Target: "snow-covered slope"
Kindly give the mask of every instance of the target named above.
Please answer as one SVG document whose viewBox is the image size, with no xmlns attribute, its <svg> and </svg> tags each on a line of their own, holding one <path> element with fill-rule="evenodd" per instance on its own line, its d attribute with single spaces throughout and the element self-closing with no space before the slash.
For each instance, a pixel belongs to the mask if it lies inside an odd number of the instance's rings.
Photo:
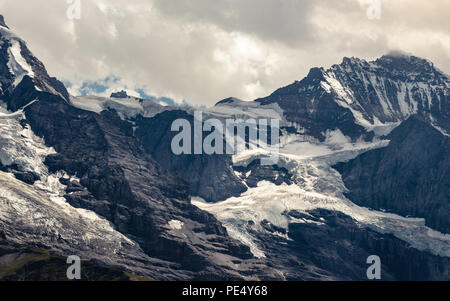
<svg viewBox="0 0 450 301">
<path fill-rule="evenodd" d="M 244 151 L 233 155 L 197 155 L 175 156 L 171 150 L 171 123 L 181 117 L 193 122 L 194 107 L 164 107 L 152 101 L 128 97 L 70 97 L 62 84 L 48 75 L 42 63 L 30 53 L 25 42 L 12 33 L 0 19 L 0 123 L 0 235 L 13 242 L 50 248 L 59 255 L 76 255 L 143 274 L 155 279 L 249 280 L 364 279 L 367 254 L 388 254 L 392 262 L 382 262 L 391 270 L 388 279 L 414 279 L 422 277 L 444 279 L 447 271 L 438 265 L 449 261 L 450 237 L 426 227 L 424 219 L 403 217 L 383 209 L 373 210 L 355 205 L 346 196 L 347 190 L 339 174 L 332 166 L 370 151 L 382 150 L 390 143 L 385 136 L 412 114 L 420 114 L 447 136 L 448 127 L 448 77 L 427 61 L 412 57 L 386 56 L 372 63 L 350 58 L 328 70 L 316 68 L 302 81 L 278 90 L 269 97 L 248 103 L 232 98 L 221 101 L 215 107 L 203 109 L 204 119 L 279 119 L 282 129 L 278 165 L 261 167 L 256 161 L 269 153 L 263 150 Z M 189 194 L 194 191 L 211 201 L 227 200 L 210 204 Z M 397 265 L 396 260 L 412 264 L 414 268 Z"/>
<path fill-rule="evenodd" d="M 294 210 L 308 215 L 307 212 L 318 208 L 341 212 L 353 218 L 360 223 L 380 233 L 389 233 L 407 242 L 412 246 L 420 250 L 425 250 L 437 255 L 450 257 L 450 235 L 440 233 L 425 226 L 425 219 L 415 218 L 407 218 L 382 211 L 377 211 L 357 206 L 347 199 L 344 194 L 347 191 L 339 173 L 331 167 L 338 162 L 349 160 L 366 151 L 386 146 L 390 141 L 381 140 L 370 143 L 361 142 L 355 143 L 343 140 L 341 134 L 337 133 L 330 136 L 324 144 L 301 136 L 285 138 L 280 153 L 279 166 L 285 168 L 293 175 L 294 183 L 278 185 L 267 181 L 261 181 L 256 188 L 251 188 L 239 197 L 234 197 L 222 202 L 213 204 L 204 202 L 201 198 L 196 197 L 192 198 L 193 204 L 214 214 L 227 228 L 230 234 L 249 246 L 255 256 L 264 257 L 264 251 L 253 230 L 264 231 L 261 225 L 263 221 L 268 221 L 273 225 L 287 232 L 291 223 L 316 223 L 306 219 L 298 220 L 287 214 Z M 248 151 L 234 156 L 234 164 L 246 166 L 255 160 L 260 158 L 261 154 Z M 273 235 L 281 236 L 288 240 L 288 235 L 283 232 L 273 232 Z M 254 226 L 250 232 L 247 226 L 250 220 Z"/>
<path fill-rule="evenodd" d="M 447 137 L 450 129 L 449 111 L 450 78 L 427 60 L 405 55 L 390 54 L 372 62 L 354 58 L 344 58 L 342 64 L 333 66 L 329 69 L 314 68 L 305 79 L 278 90 L 266 98 L 259 99 L 255 102 L 265 108 L 269 105 L 279 105 L 283 124 L 295 129 L 296 134 L 281 137 L 279 168 L 285 168 L 292 176 L 294 183 L 277 185 L 262 178 L 256 187 L 251 187 L 239 197 L 233 197 L 223 202 L 211 204 L 198 197 L 192 197 L 192 203 L 214 214 L 227 228 L 232 236 L 248 245 L 256 256 L 265 257 L 264 243 L 256 233 L 263 231 L 267 221 L 281 231 L 274 231 L 273 235 L 281 236 L 288 240 L 289 224 L 316 222 L 294 219 L 288 212 L 297 211 L 307 215 L 309 211 L 319 208 L 342 212 L 374 231 L 392 234 L 415 248 L 446 257 L 450 257 L 450 236 L 426 227 L 424 218 L 407 218 L 383 210 L 377 211 L 355 205 L 344 195 L 347 191 L 339 173 L 331 167 L 337 163 L 348 161 L 367 151 L 386 147 L 389 143 L 384 137 L 415 113 Z M 220 101 L 212 111 L 218 111 L 231 117 L 237 115 L 234 111 L 257 107 L 254 102 L 249 104 L 233 98 Z M 233 156 L 234 165 L 246 166 L 266 155 L 264 151 L 247 151 Z M 254 227 L 249 228 L 249 220 Z"/>
<path fill-rule="evenodd" d="M 247 102 L 234 98 L 229 98 L 219 102 L 214 106 L 209 108 L 203 109 L 204 114 L 213 118 L 230 118 L 247 120 L 248 119 L 259 119 L 263 118 L 270 119 L 279 119 L 282 126 L 284 121 L 283 110 L 279 106 L 279 105 L 275 103 L 264 105 L 257 102 Z"/>
<path fill-rule="evenodd" d="M 24 81 L 25 78 L 29 79 L 33 88 L 40 92 L 47 92 L 52 94 L 61 96 L 64 100 L 69 101 L 69 95 L 63 84 L 54 78 L 49 76 L 44 66 L 31 52 L 28 48 L 26 42 L 19 37 L 6 26 L 0 25 L 0 53 L 6 60 L 0 64 L 0 96 L 8 101 L 9 108 L 17 109 L 31 99 L 23 101 L 18 107 L 14 103 L 15 89 L 22 83 L 27 86 L 28 81 Z M 22 94 L 21 97 L 28 97 Z"/>
<path fill-rule="evenodd" d="M 413 56 L 393 54 L 389 54 L 370 62 L 356 58 L 344 58 L 343 62 L 328 69 L 320 68 L 313 68 L 305 79 L 279 89 L 269 96 L 255 101 L 265 104 L 277 103 L 283 110 L 287 119 L 299 132 L 303 132 L 323 140 L 325 131 L 339 129 L 346 135 L 355 140 L 362 138 L 369 139 L 374 135 L 378 136 L 384 135 L 414 114 L 419 114 L 446 134 L 450 131 L 450 80 L 448 76 L 433 65 L 430 61 Z"/>
<path fill-rule="evenodd" d="M 430 62 L 413 56 L 401 55 L 386 55 L 373 62 L 369 62 L 355 58 L 345 59 L 341 65 L 334 65 L 328 70 L 323 70 L 324 80 L 320 83 L 326 91 L 333 94 L 338 104 L 345 108 L 350 109 L 358 124 L 370 129 L 375 126 L 390 123 L 395 123 L 405 120 L 411 115 L 422 112 L 432 115 L 439 115 L 450 93 L 450 79 Z"/>
<path fill-rule="evenodd" d="M 61 177 L 67 181 L 79 181 L 79 179 L 69 176 L 62 172 L 51 174 L 44 163 L 45 156 L 56 153 L 54 149 L 46 146 L 41 138 L 35 136 L 28 125 L 20 122 L 25 120 L 25 116 L 22 110 L 12 113 L 0 105 L 0 166 L 4 171 L 0 171 L 0 230 L 7 236 L 9 240 L 21 244 L 50 246 L 59 254 L 71 255 L 75 254 L 83 258 L 95 258 L 106 264 L 124 268 L 130 270 L 139 270 L 144 273 L 149 273 L 141 260 L 151 260 L 140 248 L 137 244 L 116 230 L 110 222 L 91 211 L 72 207 L 64 198 L 66 186 L 60 182 Z M 19 180 L 10 172 L 6 172 L 10 166 L 23 172 L 30 172 L 38 176 L 39 180 L 31 186 Z"/>
<path fill-rule="evenodd" d="M 125 98 L 111 98 L 92 96 L 79 96 L 75 97 L 71 96 L 71 102 L 74 106 L 84 110 L 91 111 L 97 113 L 99 113 L 105 110 L 115 110 L 120 115 L 122 119 L 127 119 L 134 118 L 138 115 L 142 115 L 144 117 L 150 118 L 166 110 L 174 109 L 173 107 L 160 105 L 149 99 L 139 99 L 131 97 Z"/>
<path fill-rule="evenodd" d="M 0 106 L 0 166 L 6 166 L 16 165 L 21 171 L 34 173 L 38 175 L 44 175 L 46 168 L 43 161 L 46 156 L 56 152 L 51 148 L 46 147 L 42 139 L 34 135 L 29 126 L 21 123 L 25 118 L 23 111 L 23 109 L 13 113 L 7 111 L 4 107 Z"/>
</svg>

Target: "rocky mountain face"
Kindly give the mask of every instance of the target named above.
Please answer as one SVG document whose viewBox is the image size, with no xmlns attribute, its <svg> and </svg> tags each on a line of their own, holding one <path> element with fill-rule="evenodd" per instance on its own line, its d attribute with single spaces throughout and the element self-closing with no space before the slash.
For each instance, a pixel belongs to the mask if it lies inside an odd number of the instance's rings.
<svg viewBox="0 0 450 301">
<path fill-rule="evenodd" d="M 66 274 L 67 270 L 67 258 L 53 255 L 49 250 L 29 247 L 12 243 L 5 241 L 0 232 L 0 281 L 68 281 Z M 121 270 L 105 267 L 92 260 L 87 262 L 82 262 L 81 279 L 84 281 L 150 281 L 150 279 L 125 272 Z"/>
<path fill-rule="evenodd" d="M 9 28 L 6 24 L 3 16 L 1 14 L 0 17 L 0 26 L 1 26 L 5 28 L 9 29 Z"/>
<path fill-rule="evenodd" d="M 78 183 L 68 183 L 66 198 L 71 205 L 93 211 L 112 222 L 120 233 L 133 237 L 148 256 L 178 263 L 181 269 L 196 272 L 198 278 L 209 277 L 209 273 L 225 278 L 227 273 L 213 263 L 212 257 L 221 255 L 245 259 L 253 257 L 248 248 L 229 237 L 225 228 L 211 215 L 190 204 L 187 187 L 175 177 L 163 170 L 159 164 L 148 154 L 133 133 L 131 124 L 121 120 L 114 112 L 106 111 L 99 114 L 80 110 L 69 105 L 57 96 L 40 94 L 39 101 L 28 106 L 25 110 L 26 118 L 35 133 L 45 138 L 45 142 L 56 150 L 56 154 L 47 156 L 45 162 L 50 172 L 63 171 L 80 179 Z M 183 233 L 176 234 L 172 233 L 173 223 L 179 226 Z"/>
<path fill-rule="evenodd" d="M 416 116 L 412 116 L 393 131 L 388 137 L 390 141 L 388 147 L 367 152 L 346 163 L 340 163 L 336 167 L 341 174 L 344 182 L 349 190 L 348 197 L 355 203 L 377 209 L 387 209 L 405 216 L 424 217 L 430 227 L 446 233 L 450 233 L 450 138 Z"/>
<path fill-rule="evenodd" d="M 348 197 L 358 204 L 424 218 L 429 226 L 445 232 L 448 228 L 447 136 L 448 77 L 422 59 L 387 56 L 370 63 L 355 59 L 348 59 L 327 71 L 318 68 L 312 69 L 308 77 L 255 102 L 245 103 L 231 97 L 204 113 L 222 118 L 279 116 L 281 107 L 283 123 L 294 130 L 285 132 L 284 158 L 276 166 L 261 166 L 258 155 L 249 155 L 247 164 L 233 165 L 234 155 L 173 155 L 170 144 L 175 133 L 170 130 L 172 122 L 180 117 L 193 122 L 192 108 L 167 108 L 129 97 L 119 91 L 110 99 L 69 97 L 64 85 L 48 75 L 43 64 L 30 53 L 25 42 L 11 32 L 0 18 L 0 208 L 0 273 L 24 258 L 33 259 L 7 275 L 12 280 L 27 277 L 37 279 L 33 270 L 48 268 L 47 276 L 62 268 L 60 256 L 77 254 L 88 262 L 87 277 L 95 279 L 100 272 L 114 279 L 130 278 L 130 273 L 160 280 L 366 280 L 367 256 L 377 253 L 382 259 L 383 280 L 448 280 L 449 242 L 439 234 L 427 235 L 432 231 L 413 220 L 366 210 L 351 203 L 343 196 L 344 184 L 329 162 L 349 161 L 337 166 L 348 189 Z M 378 128 L 402 122 L 401 126 L 384 138 Z M 377 139 L 389 139 L 389 147 L 373 149 Z M 416 235 L 400 236 L 397 228 L 402 227 Z M 205 202 L 200 205 L 192 200 L 201 196 Z M 302 152 L 311 148 L 313 155 L 305 156 Z M 251 205 L 249 214 L 241 209 Z M 421 118 L 407 118 L 415 114 Z"/>
<path fill-rule="evenodd" d="M 23 108 L 22 126 L 30 128 L 38 137 L 44 137 L 45 144 L 53 148 L 56 152 L 45 157 L 45 164 L 51 174 L 63 171 L 70 176 L 59 181 L 67 187 L 64 196 L 73 207 L 87 209 L 110 221 L 117 230 L 137 242 L 146 255 L 160 260 L 173 269 L 173 278 L 182 279 L 196 278 L 201 279 L 242 279 L 241 275 L 232 269 L 224 268 L 216 263 L 218 257 L 223 256 L 223 260 L 244 259 L 252 258 L 249 248 L 229 237 L 225 228 L 211 215 L 190 204 L 187 186 L 183 182 L 160 167 L 145 150 L 142 144 L 133 134 L 132 124 L 120 119 L 115 112 L 105 111 L 100 114 L 81 110 L 71 105 L 64 96 L 55 89 L 42 89 L 39 83 L 52 88 L 52 79 L 40 75 L 47 75 L 45 69 L 40 69 L 32 63 L 39 60 L 24 58 L 23 64 L 27 63 L 32 67 L 17 85 L 13 85 L 9 82 L 2 82 L 2 100 L 6 103 L 8 110 L 20 112 L 19 108 Z M 158 275 L 157 270 L 162 268 L 154 267 L 155 279 L 171 278 L 167 275 Z M 6 40 L 14 36 L 9 32 L 2 31 L 2 37 Z M 12 69 L 6 69 L 10 80 L 16 80 Z M 6 170 L 13 166 L 3 161 L 2 167 Z M 12 60 L 12 55 L 6 55 L 4 60 Z M 7 236 L 15 234 L 9 231 Z M 149 266 L 155 263 L 147 262 Z M 8 43 L 2 45 L 9 47 Z"/>
<path fill-rule="evenodd" d="M 286 168 L 280 167 L 276 165 L 262 165 L 261 160 L 257 159 L 246 166 L 234 166 L 233 168 L 236 173 L 238 173 L 239 178 L 249 187 L 257 187 L 257 184 L 262 181 L 269 181 L 277 185 L 285 183 L 289 185 L 295 182 L 292 176 Z"/>
<path fill-rule="evenodd" d="M 9 30 L 3 20 L 0 20 L 0 33 L 1 37 L 0 42 L 0 86 L 1 84 L 0 96 L 8 105 L 8 109 L 14 111 L 22 107 L 28 103 L 30 99 L 35 99 L 37 95 L 36 92 L 47 92 L 53 94 L 58 95 L 68 102 L 69 100 L 69 95 L 63 84 L 55 78 L 49 76 L 42 62 L 35 57 L 29 50 L 25 42 Z M 29 87 L 35 87 L 34 91 Z"/>
<path fill-rule="evenodd" d="M 269 97 L 257 100 L 264 103 L 276 101 L 285 111 L 287 120 L 299 125 L 297 128 L 319 139 L 323 139 L 327 130 L 338 129 L 353 139 L 366 138 L 388 134 L 391 129 L 399 125 L 387 138 L 391 141 L 388 147 L 367 152 L 348 163 L 336 165 L 349 191 L 348 196 L 355 203 L 378 209 L 388 209 L 405 216 L 424 217 L 431 227 L 447 233 L 450 210 L 449 203 L 450 195 L 448 178 L 448 134 L 450 130 L 449 108 L 450 82 L 449 77 L 427 60 L 401 54 L 389 54 L 371 62 L 355 58 L 345 58 L 340 65 L 333 65 L 330 69 L 316 68 L 312 69 L 307 77 L 301 81 L 276 91 Z"/>
<path fill-rule="evenodd" d="M 315 137 L 323 141 L 325 138 L 325 133 L 328 129 L 339 128 L 345 135 L 355 139 L 364 135 L 365 131 L 363 127 L 356 124 L 356 120 L 349 109 L 341 106 L 336 102 L 332 94 L 326 92 L 321 83 L 325 80 L 322 69 L 315 68 L 310 71 L 307 77 L 300 81 L 276 91 L 273 94 L 266 98 L 255 100 L 263 104 L 272 103 L 277 103 L 283 110 L 287 120 L 295 124 L 300 126 L 299 132 Z"/>
<path fill-rule="evenodd" d="M 138 117 L 136 121 L 136 127 L 135 135 L 141 139 L 146 150 L 164 169 L 176 174 L 187 183 L 191 195 L 200 196 L 206 200 L 214 202 L 224 200 L 233 196 L 237 196 L 246 191 L 246 187 L 233 172 L 231 168 L 231 155 L 209 155 L 205 154 L 195 155 L 174 155 L 171 149 L 171 144 L 173 137 L 178 133 L 171 131 L 172 122 L 178 119 L 186 119 L 191 125 L 193 131 L 194 120 L 193 116 L 184 111 L 177 110 L 175 111 L 167 111 L 157 115 L 153 118 Z"/>
<path fill-rule="evenodd" d="M 263 223 L 264 230 L 254 234 L 259 237 L 269 259 L 268 266 L 283 266 L 283 272 L 284 280 L 367 280 L 365 274 L 367 267 L 365 259 L 372 254 L 377 254 L 383 259 L 382 279 L 389 281 L 399 279 L 411 281 L 427 279 L 432 280 L 448 279 L 450 259 L 446 257 L 434 256 L 417 250 L 392 235 L 378 233 L 372 230 L 362 227 L 347 215 L 334 211 L 318 209 L 305 212 L 291 211 L 285 213 L 299 220 L 303 219 L 314 222 L 298 222 L 290 224 L 285 234 L 290 238 L 286 240 L 280 235 L 275 236 L 269 234 L 281 231 L 267 222 Z"/>
<path fill-rule="evenodd" d="M 431 122 L 450 132 L 449 108 L 450 80 L 448 76 L 436 68 L 431 62 L 417 57 L 397 54 L 390 54 L 371 62 L 355 58 L 345 58 L 340 65 L 334 65 L 328 70 L 313 67 L 306 78 L 276 91 L 268 97 L 256 100 L 262 103 L 278 103 L 285 112 L 287 120 L 299 126 L 301 131 L 323 140 L 326 130 L 340 129 L 345 135 L 355 139 L 362 137 L 366 139 L 371 138 L 376 132 L 377 126 L 402 122 L 412 115 L 417 114 L 424 116 Z"/>
</svg>

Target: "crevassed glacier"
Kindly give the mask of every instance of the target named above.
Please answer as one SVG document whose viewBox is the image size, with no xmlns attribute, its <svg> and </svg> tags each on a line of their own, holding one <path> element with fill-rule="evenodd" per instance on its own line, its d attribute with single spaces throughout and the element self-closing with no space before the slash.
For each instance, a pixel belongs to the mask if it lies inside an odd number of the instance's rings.
<svg viewBox="0 0 450 301">
<path fill-rule="evenodd" d="M 232 236 L 250 247 L 254 255 L 258 257 L 264 257 L 264 252 L 259 248 L 257 239 L 247 232 L 245 225 L 251 220 L 262 232 L 261 221 L 266 220 L 276 226 L 288 230 L 289 223 L 307 223 L 313 221 L 303 220 L 297 220 L 283 213 L 293 210 L 304 212 L 320 208 L 339 211 L 350 216 L 360 223 L 380 233 L 389 233 L 407 242 L 416 249 L 428 251 L 437 255 L 450 257 L 450 235 L 441 233 L 425 226 L 425 220 L 418 218 L 406 218 L 398 215 L 357 206 L 345 197 L 346 188 L 339 173 L 331 167 L 338 162 L 349 160 L 368 150 L 387 146 L 389 141 L 380 140 L 369 143 L 364 142 L 352 143 L 344 139 L 335 133 L 330 135 L 324 144 L 315 143 L 308 138 L 306 142 L 304 137 L 286 139 L 280 150 L 280 155 L 278 165 L 287 169 L 294 177 L 296 183 L 291 185 L 283 184 L 279 186 L 267 181 L 260 182 L 257 187 L 250 189 L 238 197 L 233 197 L 218 203 L 207 203 L 199 197 L 192 197 L 192 203 L 202 209 L 214 214 L 224 225 Z M 247 151 L 233 157 L 234 164 L 245 166 L 264 155 L 264 152 Z"/>
</svg>

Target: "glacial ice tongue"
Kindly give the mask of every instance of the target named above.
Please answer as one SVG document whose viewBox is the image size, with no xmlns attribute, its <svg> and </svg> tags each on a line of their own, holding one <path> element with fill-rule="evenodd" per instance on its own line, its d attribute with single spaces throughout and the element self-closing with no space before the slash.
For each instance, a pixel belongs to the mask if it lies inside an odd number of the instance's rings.
<svg viewBox="0 0 450 301">
<path fill-rule="evenodd" d="M 320 208 L 341 212 L 351 217 L 361 224 L 381 233 L 392 234 L 420 250 L 425 250 L 440 256 L 450 256 L 450 235 L 441 233 L 425 226 L 425 220 L 418 218 L 406 218 L 398 215 L 357 206 L 345 197 L 346 188 L 339 173 L 331 167 L 340 161 L 347 161 L 368 150 L 387 146 L 388 142 L 382 140 L 369 143 L 362 142 L 356 143 L 347 142 L 339 135 L 334 133 L 322 144 L 315 143 L 301 139 L 286 139 L 287 143 L 281 147 L 278 165 L 287 169 L 294 177 L 296 183 L 291 185 L 283 184 L 279 186 L 267 181 L 262 181 L 254 188 L 250 188 L 239 197 L 233 197 L 218 203 L 208 203 L 197 197 L 192 197 L 192 203 L 202 209 L 214 214 L 226 227 L 230 235 L 250 247 L 253 254 L 258 257 L 264 257 L 264 251 L 259 248 L 257 239 L 248 233 L 245 226 L 249 221 L 253 221 L 259 231 L 264 231 L 260 224 L 265 220 L 276 226 L 288 230 L 289 223 L 309 223 L 314 221 L 302 220 L 297 220 L 283 213 L 294 210 L 304 212 Z M 263 153 L 246 151 L 233 157 L 234 164 L 244 166 L 261 157 Z M 275 235 L 284 235 L 275 231 Z"/>
</svg>

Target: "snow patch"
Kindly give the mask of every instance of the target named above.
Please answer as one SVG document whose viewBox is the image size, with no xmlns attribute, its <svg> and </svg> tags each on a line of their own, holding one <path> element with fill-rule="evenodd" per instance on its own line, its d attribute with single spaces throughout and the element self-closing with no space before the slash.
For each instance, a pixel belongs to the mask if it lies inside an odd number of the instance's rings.
<svg viewBox="0 0 450 301">
<path fill-rule="evenodd" d="M 13 113 L 0 113 L 0 161 L 2 165 L 7 166 L 15 164 L 23 171 L 36 173 L 37 174 L 44 174 L 46 171 L 46 166 L 42 163 L 47 155 L 56 153 L 54 149 L 46 146 L 42 138 L 35 136 L 28 124 L 24 127 L 20 124 L 20 120 L 25 119 L 24 112 L 20 110 Z"/>
<path fill-rule="evenodd" d="M 225 103 L 218 106 L 211 107 L 202 110 L 206 118 L 215 118 L 222 119 L 227 118 L 242 119 L 246 120 L 252 118 L 256 120 L 265 118 L 266 119 L 276 119 L 280 120 L 280 127 L 285 120 L 283 110 L 275 103 L 266 105 L 262 105 L 257 102 L 249 102 L 241 101 L 239 102 Z M 190 111 L 195 110 L 194 108 L 189 108 Z"/>
<path fill-rule="evenodd" d="M 300 136 L 294 138 L 287 139 L 288 143 L 281 145 L 278 166 L 286 168 L 293 177 L 295 184 L 288 185 L 284 183 L 278 186 L 268 181 L 261 181 L 255 188 L 250 188 L 239 197 L 232 197 L 222 202 L 216 203 L 208 203 L 199 198 L 192 198 L 192 204 L 215 215 L 217 219 L 223 223 L 232 237 L 249 246 L 253 254 L 258 257 L 265 257 L 264 252 L 259 248 L 257 240 L 248 229 L 249 221 L 253 222 L 253 230 L 264 231 L 261 225 L 261 221 L 267 221 L 288 231 L 288 224 L 299 221 L 284 214 L 293 210 L 305 212 L 316 209 L 325 209 L 341 212 L 351 217 L 363 225 L 381 233 L 389 233 L 407 242 L 419 250 L 425 250 L 437 255 L 450 257 L 450 235 L 437 232 L 425 226 L 425 220 L 418 218 L 407 218 L 385 212 L 373 210 L 358 206 L 345 197 L 346 188 L 339 173 L 331 167 L 338 162 L 349 160 L 368 150 L 387 146 L 390 141 L 382 140 L 369 143 L 365 142 L 351 143 L 341 132 L 328 132 L 328 141 L 322 144 L 318 143 Z M 245 166 L 265 154 L 248 151 L 233 156 L 233 164 Z M 307 219 L 299 222 L 309 222 Z"/>
<path fill-rule="evenodd" d="M 61 172 L 51 174 L 43 162 L 46 156 L 55 153 L 54 149 L 46 146 L 41 138 L 37 137 L 28 126 L 22 127 L 20 121 L 25 118 L 22 109 L 12 114 L 0 106 L 0 159 L 3 166 L 15 164 L 19 170 L 36 173 L 41 178 L 32 185 L 28 185 L 15 178 L 13 174 L 0 171 L 0 228 L 7 233 L 15 233 L 10 238 L 13 242 L 22 243 L 28 243 L 39 242 L 62 252 L 67 251 L 71 247 L 90 258 L 95 257 L 115 265 L 120 265 L 124 262 L 123 254 L 143 254 L 138 245 L 116 230 L 112 224 L 104 218 L 91 211 L 72 207 L 64 198 L 66 186 L 60 183 L 60 177 L 74 181 L 79 180 Z"/>
<path fill-rule="evenodd" d="M 13 39 L 9 42 L 11 42 L 11 46 L 8 50 L 9 58 L 7 65 L 9 67 L 10 71 L 15 77 L 14 86 L 17 86 L 22 80 L 25 75 L 32 77 L 35 75 L 31 67 L 24 58 L 21 54 L 21 43 L 17 40 Z"/>
<path fill-rule="evenodd" d="M 128 98 L 110 98 L 91 96 L 82 96 L 78 97 L 71 97 L 71 103 L 76 107 L 85 110 L 97 113 L 101 113 L 102 111 L 112 109 L 116 111 L 122 119 L 126 120 L 127 119 L 134 118 L 138 115 L 142 115 L 143 117 L 150 118 L 166 110 L 173 109 L 169 106 L 163 106 L 154 102 L 155 101 L 144 99 L 145 100 L 130 97 Z"/>
<path fill-rule="evenodd" d="M 172 220 L 168 222 L 169 227 L 174 230 L 181 230 L 184 224 L 184 223 L 178 220 Z"/>
</svg>

